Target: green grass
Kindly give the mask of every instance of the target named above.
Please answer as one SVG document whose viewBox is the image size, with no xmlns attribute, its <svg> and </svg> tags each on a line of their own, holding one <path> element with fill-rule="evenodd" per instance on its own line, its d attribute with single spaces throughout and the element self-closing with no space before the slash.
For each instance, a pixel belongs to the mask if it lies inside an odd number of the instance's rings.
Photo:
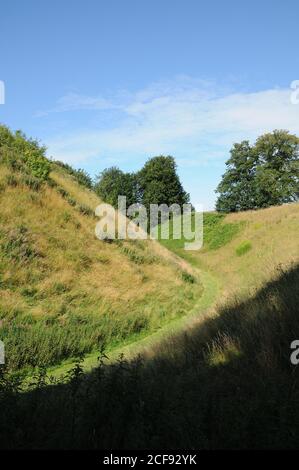
<svg viewBox="0 0 299 470">
<path fill-rule="evenodd" d="M 250 241 L 243 241 L 237 246 L 236 251 L 237 256 L 241 256 L 245 254 L 251 250 L 252 249 L 252 245 Z"/>
<path fill-rule="evenodd" d="M 244 222 L 230 223 L 226 223 L 224 214 L 209 212 L 203 214 L 203 251 L 216 250 L 224 246 L 234 239 L 240 232 L 244 226 Z M 185 242 L 191 242 L 194 240 L 188 240 L 183 236 L 179 239 L 173 239 L 173 225 L 171 220 L 169 227 L 169 239 L 164 241 L 161 237 L 161 226 L 159 226 L 159 242 L 167 248 L 176 253 L 182 255 L 183 253 Z M 192 214 L 191 225 L 193 232 L 195 228 L 194 214 Z"/>
<path fill-rule="evenodd" d="M 152 325 L 152 329 L 146 328 L 122 338 L 121 340 L 116 338 L 112 341 L 106 343 L 105 348 L 106 353 L 109 354 L 109 360 L 115 362 L 121 354 L 128 359 L 137 355 L 135 354 L 141 354 L 157 345 L 162 341 L 183 330 L 188 329 L 193 322 L 212 307 L 220 291 L 220 281 L 208 273 L 202 272 L 200 275 L 200 281 L 202 288 L 202 295 L 194 297 L 195 303 L 188 313 L 181 313 L 181 315 L 169 317 L 166 313 L 165 308 L 161 310 L 160 320 L 159 324 Z M 50 375 L 56 379 L 63 379 L 76 364 L 76 357 L 81 356 L 81 351 L 77 351 L 77 353 L 67 359 L 63 360 L 58 364 L 53 366 L 47 366 L 47 370 Z M 91 352 L 86 353 L 82 362 L 82 367 L 85 372 L 89 371 L 98 366 L 99 351 L 104 343 L 99 343 L 97 347 Z M 26 373 L 26 383 L 31 380 L 36 368 L 31 367 L 24 368 L 22 373 Z M 94 329 L 93 323 L 91 328 Z M 157 304 L 157 312 L 159 307 Z"/>
</svg>

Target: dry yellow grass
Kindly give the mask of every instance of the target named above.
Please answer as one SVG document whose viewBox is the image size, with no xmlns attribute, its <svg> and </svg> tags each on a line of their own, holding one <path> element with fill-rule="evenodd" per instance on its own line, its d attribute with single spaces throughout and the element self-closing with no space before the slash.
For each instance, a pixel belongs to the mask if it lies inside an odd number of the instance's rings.
<svg viewBox="0 0 299 470">
<path fill-rule="evenodd" d="M 23 174 L 10 170 L 4 165 L 0 165 L 0 309 L 1 333 L 6 342 L 10 368 L 21 368 L 35 363 L 50 365 L 56 364 L 63 359 L 89 352 L 103 344 L 108 348 L 130 341 L 141 334 L 145 335 L 157 330 L 170 321 L 189 313 L 202 294 L 203 288 L 197 273 L 197 282 L 191 283 L 182 275 L 187 265 L 154 241 L 148 240 L 107 242 L 98 240 L 95 234 L 97 219 L 93 212 L 101 202 L 94 192 L 79 185 L 75 179 L 59 167 L 51 172 L 51 182 L 36 188 Z"/>
<path fill-rule="evenodd" d="M 39 192 L 34 192 L 24 185 L 19 184 L 15 187 L 7 186 L 0 194 L 1 207 L 0 224 L 6 235 L 19 226 L 25 226 L 28 230 L 30 241 L 36 250 L 41 256 L 29 263 L 20 263 L 17 267 L 11 262 L 2 267 L 1 278 L 5 281 L 4 286 L 12 282 L 15 286 L 14 291 L 7 287 L 1 289 L 0 306 L 1 311 L 11 313 L 16 310 L 35 315 L 55 315 L 59 312 L 74 312 L 87 311 L 100 315 L 104 312 L 114 311 L 121 315 L 132 312 L 153 310 L 160 304 L 171 311 L 185 310 L 193 302 L 189 294 L 193 290 L 200 292 L 199 285 L 195 287 L 187 284 L 181 279 L 181 266 L 158 244 L 150 241 L 122 243 L 145 259 L 144 263 L 138 264 L 130 259 L 123 251 L 122 246 L 114 243 L 108 244 L 97 239 L 94 233 L 96 218 L 82 214 L 69 204 L 55 189 L 46 186 Z M 94 210 L 101 201 L 93 192 L 80 186 L 74 179 L 60 169 L 51 174 L 52 178 L 62 187 L 80 204 L 84 204 Z M 36 289 L 36 293 L 30 300 L 22 295 L 22 289 L 29 287 Z M 0 166 L 0 182 L 4 183 L 9 172 L 6 167 Z"/>
<path fill-rule="evenodd" d="M 192 252 L 193 259 L 199 264 L 212 271 L 215 275 L 220 277 L 227 295 L 242 291 L 246 292 L 252 287 L 259 287 L 274 276 L 278 266 L 286 267 L 299 261 L 299 203 L 294 203 L 260 210 L 229 214 L 224 218 L 224 223 L 243 223 L 241 230 L 229 243 L 215 250 Z M 250 245 L 248 251 L 240 256 L 236 255 L 238 248 L 244 242 Z"/>
</svg>

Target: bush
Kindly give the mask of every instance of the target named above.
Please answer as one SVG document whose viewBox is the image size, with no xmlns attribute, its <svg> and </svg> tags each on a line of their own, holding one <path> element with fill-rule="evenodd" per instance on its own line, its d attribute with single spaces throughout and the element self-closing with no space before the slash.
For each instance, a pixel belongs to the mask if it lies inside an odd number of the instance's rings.
<svg viewBox="0 0 299 470">
<path fill-rule="evenodd" d="M 193 284 L 196 282 L 196 278 L 191 274 L 185 271 L 183 271 L 182 274 L 182 279 L 186 282 Z"/>
<path fill-rule="evenodd" d="M 139 265 L 144 264 L 151 264 L 155 262 L 157 262 L 157 258 L 154 256 L 149 255 L 145 256 L 130 248 L 125 246 L 126 247 L 122 247 L 121 252 L 126 255 L 129 259 L 131 261 L 134 263 Z"/>
<path fill-rule="evenodd" d="M 82 169 L 78 169 L 78 170 L 74 169 L 71 165 L 64 163 L 60 161 L 55 161 L 54 163 L 58 166 L 64 169 L 72 176 L 76 179 L 78 183 L 90 189 L 92 189 L 93 185 L 92 179 L 86 171 Z"/>
<path fill-rule="evenodd" d="M 33 176 L 34 176 L 41 179 L 42 180 L 47 180 L 50 172 L 50 162 L 43 156 L 37 152 L 28 150 L 25 154 L 25 161 Z"/>
<path fill-rule="evenodd" d="M 73 207 L 75 207 L 77 203 L 76 200 L 71 197 L 68 197 L 66 198 L 68 203 Z"/>
<path fill-rule="evenodd" d="M 13 175 L 8 175 L 5 180 L 7 185 L 12 187 L 16 187 L 17 186 L 19 182 L 17 178 Z"/>
<path fill-rule="evenodd" d="M 80 184 L 90 189 L 93 187 L 92 179 L 91 178 L 88 174 L 87 172 L 86 172 L 82 169 L 77 169 L 79 170 L 74 170 L 74 175 L 78 182 Z"/>
<path fill-rule="evenodd" d="M 93 210 L 88 207 L 89 206 L 83 205 L 78 205 L 78 208 L 79 212 L 83 214 L 84 215 L 93 216 L 94 214 Z"/>
<path fill-rule="evenodd" d="M 24 164 L 15 151 L 6 146 L 0 146 L 0 161 L 6 164 L 8 167 L 14 171 L 19 171 L 24 170 Z"/>
<path fill-rule="evenodd" d="M 4 256 L 16 262 L 20 262 L 24 263 L 35 258 L 39 256 L 39 253 L 33 248 L 31 238 L 27 228 L 22 225 L 15 229 L 5 234 L 5 241 L 1 245 L 1 251 Z"/>
<path fill-rule="evenodd" d="M 46 148 L 42 146 L 35 140 L 26 137 L 26 135 L 19 130 L 14 133 L 4 126 L 0 126 L 0 145 L 2 161 L 10 166 L 13 170 L 21 170 L 27 172 L 33 176 L 43 180 L 47 180 L 50 172 L 51 167 L 50 163 L 45 156 Z"/>
<path fill-rule="evenodd" d="M 58 187 L 57 190 L 60 195 L 64 198 L 65 198 L 69 197 L 69 193 L 63 188 L 62 187 Z"/>
<path fill-rule="evenodd" d="M 41 189 L 42 181 L 37 178 L 35 178 L 29 175 L 27 176 L 26 174 L 21 180 L 21 182 L 27 186 L 34 191 L 38 191 L 37 192 Z"/>
<path fill-rule="evenodd" d="M 50 187 L 53 188 L 57 188 L 58 185 L 57 185 L 56 181 L 50 178 L 49 178 L 47 182 Z"/>
</svg>

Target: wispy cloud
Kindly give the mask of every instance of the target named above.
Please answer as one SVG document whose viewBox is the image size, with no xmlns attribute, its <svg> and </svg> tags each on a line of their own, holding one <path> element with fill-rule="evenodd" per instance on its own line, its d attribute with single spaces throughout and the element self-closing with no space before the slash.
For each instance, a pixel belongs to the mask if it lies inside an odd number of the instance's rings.
<svg viewBox="0 0 299 470">
<path fill-rule="evenodd" d="M 94 97 L 86 96 L 75 93 L 69 93 L 59 99 L 54 107 L 44 111 L 38 111 L 36 114 L 37 117 L 41 117 L 46 116 L 53 113 L 59 113 L 72 111 L 89 110 L 98 111 L 96 110 L 101 110 L 118 109 L 117 105 L 112 103 L 108 100 L 102 97 Z"/>
<path fill-rule="evenodd" d="M 113 98 L 83 96 L 76 94 L 69 94 L 59 100 L 56 107 L 46 113 L 82 110 L 102 111 L 98 123 L 95 114 L 92 126 L 87 128 L 75 129 L 48 142 L 49 152 L 56 158 L 73 163 L 80 162 L 92 158 L 105 159 L 143 159 L 148 156 L 164 153 L 174 154 L 182 164 L 198 166 L 208 161 L 222 160 L 227 157 L 227 151 L 233 142 L 243 139 L 254 139 L 261 133 L 278 128 L 288 129 L 292 132 L 299 133 L 299 107 L 291 104 L 289 89 L 272 89 L 256 92 L 234 92 L 231 88 L 221 89 L 212 82 L 191 79 L 187 77 L 181 77 L 175 80 L 157 83 L 135 93 L 121 92 Z M 103 113 L 111 110 L 119 112 L 121 117 L 107 127 L 103 125 Z"/>
</svg>

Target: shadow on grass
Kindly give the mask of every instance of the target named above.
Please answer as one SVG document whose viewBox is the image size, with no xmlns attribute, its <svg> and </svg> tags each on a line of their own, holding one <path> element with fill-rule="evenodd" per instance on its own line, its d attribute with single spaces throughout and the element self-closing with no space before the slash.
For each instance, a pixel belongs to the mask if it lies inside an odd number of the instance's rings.
<svg viewBox="0 0 299 470">
<path fill-rule="evenodd" d="M 290 343 L 299 337 L 299 266 L 295 266 L 287 272 L 279 271 L 276 279 L 257 292 L 248 300 L 242 302 L 236 299 L 233 305 L 222 308 L 218 316 L 195 328 L 187 334 L 178 336 L 156 348 L 154 359 L 140 357 L 131 363 L 120 358 L 116 364 L 107 366 L 102 354 L 99 367 L 88 375 L 84 375 L 78 361 L 66 384 L 45 385 L 47 381 L 42 368 L 36 378 L 37 388 L 21 394 L 19 381 L 3 371 L 1 380 L 0 419 L 1 448 L 131 448 L 205 449 L 224 448 L 297 448 L 299 440 L 299 378 L 298 369 L 290 363 Z"/>
</svg>

